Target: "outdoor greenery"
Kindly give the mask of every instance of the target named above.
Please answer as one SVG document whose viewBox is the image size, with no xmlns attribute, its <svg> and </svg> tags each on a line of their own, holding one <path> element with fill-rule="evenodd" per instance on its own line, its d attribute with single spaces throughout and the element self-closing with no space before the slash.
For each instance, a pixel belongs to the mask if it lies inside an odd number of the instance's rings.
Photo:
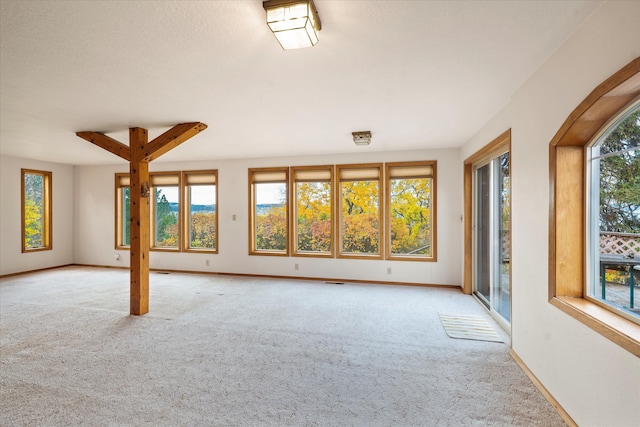
<svg viewBox="0 0 640 427">
<path fill-rule="evenodd" d="M 216 212 L 192 212 L 190 226 L 190 248 L 209 249 L 216 249 Z"/>
<path fill-rule="evenodd" d="M 155 246 L 160 247 L 177 247 L 178 245 L 179 234 L 178 227 L 178 215 L 172 211 L 171 205 L 164 194 L 162 194 L 162 188 L 155 188 L 155 195 L 156 199 L 155 208 Z"/>
<path fill-rule="evenodd" d="M 431 255 L 431 189 L 432 181 L 429 177 L 420 179 L 403 179 L 391 180 L 390 192 L 391 196 L 390 204 L 391 208 L 391 254 L 406 254 Z"/>
<path fill-rule="evenodd" d="M 326 253 L 331 251 L 331 222 L 332 218 L 331 205 L 331 186 L 329 182 L 301 182 L 297 184 L 296 192 L 297 210 L 297 250 L 303 252 L 313 252 Z"/>
<path fill-rule="evenodd" d="M 287 232 L 286 209 L 286 203 L 284 201 L 280 204 L 272 204 L 265 213 L 258 214 L 256 218 L 256 231 L 255 235 L 256 241 L 256 250 L 286 251 Z"/>
<path fill-rule="evenodd" d="M 340 226 L 342 241 L 342 253 L 359 254 L 379 254 L 380 240 L 379 203 L 379 181 L 373 181 L 342 181 L 341 186 L 341 222 Z"/>
<path fill-rule="evenodd" d="M 607 232 L 615 232 L 637 234 L 640 240 L 640 107 L 638 107 L 617 126 L 612 131 L 599 146 L 600 166 L 599 194 L 600 198 L 599 210 L 600 230 Z M 605 269 L 605 275 L 607 283 L 625 283 L 628 279 L 628 274 L 620 269 Z"/>
<path fill-rule="evenodd" d="M 122 201 L 124 209 L 123 208 L 122 229 L 123 234 L 122 239 L 123 245 L 128 246 L 130 245 L 130 187 L 123 187 L 123 199 Z"/>
<path fill-rule="evenodd" d="M 169 202 L 161 188 L 155 190 L 155 219 L 156 223 L 155 240 L 155 247 L 177 247 L 179 238 L 178 223 L 178 204 Z M 205 249 L 216 249 L 216 218 L 215 205 L 192 205 L 190 211 L 191 216 L 189 225 L 190 231 L 190 248 Z M 122 234 L 122 241 L 125 246 L 130 246 L 130 187 L 124 187 L 122 194 Z"/>
<path fill-rule="evenodd" d="M 40 174 L 24 173 L 24 230 L 25 248 L 30 249 L 44 247 L 44 176 Z"/>
<path fill-rule="evenodd" d="M 400 179 L 391 181 L 390 212 L 391 254 L 400 254 L 431 255 L 432 217 L 432 178 Z M 380 187 L 378 181 L 343 181 L 340 187 L 340 232 L 342 253 L 353 254 L 380 254 Z M 332 221 L 331 186 L 329 182 L 297 182 L 295 190 L 295 205 L 296 247 L 299 252 L 326 253 L 331 252 L 332 242 Z M 286 210 L 286 193 L 284 185 L 279 204 L 256 206 L 256 228 L 255 237 L 257 250 L 286 250 L 287 233 Z"/>
<path fill-rule="evenodd" d="M 600 161 L 600 229 L 604 231 L 640 234 L 640 107 L 638 107 L 611 132 L 600 146 L 600 155 L 604 156 Z"/>
</svg>

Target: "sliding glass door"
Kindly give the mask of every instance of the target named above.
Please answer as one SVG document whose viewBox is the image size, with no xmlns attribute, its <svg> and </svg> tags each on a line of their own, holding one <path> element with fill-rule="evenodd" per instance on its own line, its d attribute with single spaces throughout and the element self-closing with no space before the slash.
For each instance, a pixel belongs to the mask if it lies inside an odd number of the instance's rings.
<svg viewBox="0 0 640 427">
<path fill-rule="evenodd" d="M 510 228 L 510 161 L 509 152 L 504 152 L 482 163 L 474 165 L 474 222 L 473 226 L 474 254 L 473 258 L 474 268 L 473 280 L 474 286 L 474 293 L 497 317 L 508 325 L 510 321 L 510 247 L 511 243 Z"/>
</svg>

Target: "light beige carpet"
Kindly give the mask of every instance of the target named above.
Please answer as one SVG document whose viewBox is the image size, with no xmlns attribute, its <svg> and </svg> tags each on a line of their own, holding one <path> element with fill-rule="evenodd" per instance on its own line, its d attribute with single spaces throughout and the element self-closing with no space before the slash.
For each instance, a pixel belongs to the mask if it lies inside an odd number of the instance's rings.
<svg viewBox="0 0 640 427">
<path fill-rule="evenodd" d="M 70 267 L 0 280 L 0 426 L 550 426 L 564 425 L 559 417 L 508 354 L 508 344 L 449 339 L 440 323 L 438 312 L 480 315 L 493 322 L 473 298 L 457 290 L 359 284 L 332 285 L 313 281 L 256 279 L 194 274 L 151 274 L 150 314 L 140 317 L 129 316 L 129 283 L 127 270 Z"/>
</svg>

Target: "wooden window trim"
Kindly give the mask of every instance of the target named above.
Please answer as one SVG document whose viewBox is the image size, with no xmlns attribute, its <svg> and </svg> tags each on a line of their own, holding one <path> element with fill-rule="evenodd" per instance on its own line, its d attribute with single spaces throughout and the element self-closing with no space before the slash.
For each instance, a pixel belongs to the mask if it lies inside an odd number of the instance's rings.
<svg viewBox="0 0 640 427">
<path fill-rule="evenodd" d="M 374 259 L 379 260 L 383 259 L 385 252 L 385 240 L 384 236 L 385 230 L 385 225 L 383 220 L 384 203 L 381 203 L 384 196 L 384 181 L 383 177 L 384 167 L 384 163 L 368 163 L 364 164 L 353 164 L 337 165 L 335 169 L 335 191 L 334 195 L 335 205 L 335 221 L 337 226 L 336 241 L 336 257 L 347 259 Z M 342 181 L 340 178 L 341 171 L 345 169 L 369 169 L 378 168 L 378 211 L 379 233 L 379 249 L 378 254 L 350 254 L 342 252 L 342 235 L 339 224 L 342 224 L 342 206 L 341 187 Z"/>
<path fill-rule="evenodd" d="M 182 194 L 181 171 L 164 171 L 162 172 L 154 172 L 149 174 L 150 184 L 150 238 L 151 240 L 150 251 L 165 252 L 183 252 L 183 239 L 182 235 L 183 225 L 183 208 L 182 203 L 183 199 Z M 160 247 L 156 246 L 155 227 L 155 212 L 156 208 L 155 191 L 156 186 L 153 185 L 154 177 L 161 177 L 164 176 L 177 176 L 177 184 L 167 185 L 160 185 L 160 187 L 178 187 L 178 198 L 180 205 L 178 211 L 178 234 L 177 247 Z"/>
<path fill-rule="evenodd" d="M 385 163 L 385 225 L 386 229 L 385 236 L 385 255 L 387 260 L 402 261 L 437 262 L 437 161 L 417 161 L 415 162 L 397 162 Z M 402 254 L 391 254 L 391 169 L 398 167 L 412 167 L 410 166 L 423 167 L 427 166 L 432 168 L 431 201 L 432 201 L 431 212 L 431 235 L 432 247 L 430 256 L 414 256 Z"/>
<path fill-rule="evenodd" d="M 122 193 L 124 188 L 130 188 L 130 186 L 124 185 L 122 184 L 122 180 L 129 177 L 129 173 L 116 173 L 115 176 L 115 231 L 115 250 L 129 250 L 131 245 L 123 245 L 123 228 L 124 226 L 123 221 L 124 207 L 122 201 Z"/>
<path fill-rule="evenodd" d="M 181 179 L 182 196 L 181 201 L 184 213 L 183 226 L 181 230 L 182 234 L 183 248 L 183 252 L 217 254 L 219 246 L 219 212 L 218 189 L 218 170 L 192 170 L 188 171 L 183 171 Z M 187 187 L 200 185 L 198 184 L 189 185 L 189 177 L 195 175 L 214 175 L 215 187 L 216 213 L 215 220 L 215 249 L 203 248 L 191 248 L 189 223 L 191 214 L 191 206 L 190 193 Z M 201 184 L 204 185 L 213 185 L 211 184 Z"/>
<path fill-rule="evenodd" d="M 249 214 L 248 229 L 248 239 L 249 255 L 272 256 L 289 256 L 291 247 L 290 228 L 290 215 L 291 191 L 289 183 L 289 167 L 270 167 L 266 168 L 248 168 L 248 210 Z M 287 209 L 285 209 L 285 219 L 287 230 L 286 247 L 285 251 L 256 250 L 255 227 L 255 205 L 254 178 L 255 174 L 260 172 L 271 173 L 284 173 L 286 188 L 286 199 Z M 276 182 L 284 182 L 282 181 L 273 181 Z"/>
<path fill-rule="evenodd" d="M 334 201 L 335 195 L 335 173 L 333 165 L 323 165 L 319 166 L 299 166 L 290 168 L 291 192 L 291 221 L 290 219 L 291 240 L 290 244 L 292 256 L 299 257 L 324 258 L 333 258 L 335 255 L 335 205 Z M 330 232 L 331 237 L 330 252 L 310 252 L 298 251 L 297 246 L 297 235 L 298 231 L 297 222 L 297 198 L 296 183 L 298 182 L 295 177 L 297 171 L 328 171 L 330 174 L 329 183 L 330 181 L 330 198 L 331 226 Z"/>
<path fill-rule="evenodd" d="M 52 228 L 52 172 L 22 168 L 21 171 L 21 241 L 22 253 L 30 253 L 51 250 L 53 249 Z M 43 246 L 35 248 L 27 248 L 25 244 L 25 188 L 24 183 L 26 174 L 43 175 L 43 213 L 44 217 L 43 224 Z"/>
<path fill-rule="evenodd" d="M 473 169 L 476 164 L 488 161 L 500 152 L 510 152 L 510 177 L 513 172 L 511 150 L 511 129 L 508 129 L 485 146 L 469 157 L 464 162 L 464 180 L 463 184 L 464 188 L 464 244 L 464 262 L 463 293 L 468 294 L 472 294 L 473 278 Z M 509 257 L 512 263 L 513 259 L 511 255 L 512 244 L 509 249 Z M 512 283 L 511 276 L 512 269 L 510 269 L 510 283 Z M 509 233 L 512 237 L 511 223 Z"/>
<path fill-rule="evenodd" d="M 640 57 L 638 57 L 595 88 L 576 108 L 568 117 L 550 142 L 550 201 L 549 224 L 549 301 L 552 305 L 633 354 L 640 357 L 640 326 L 585 298 L 586 264 L 586 211 L 585 150 L 587 145 L 606 123 L 640 94 Z"/>
</svg>

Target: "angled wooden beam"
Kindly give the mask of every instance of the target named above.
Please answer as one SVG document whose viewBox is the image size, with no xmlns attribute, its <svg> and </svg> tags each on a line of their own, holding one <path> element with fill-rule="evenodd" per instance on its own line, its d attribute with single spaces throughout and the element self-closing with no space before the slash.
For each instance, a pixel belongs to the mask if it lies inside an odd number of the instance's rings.
<svg viewBox="0 0 640 427">
<path fill-rule="evenodd" d="M 144 156 L 139 160 L 149 162 L 159 157 L 207 128 L 207 125 L 199 122 L 192 122 L 179 124 L 156 138 L 147 144 L 142 154 Z"/>
<path fill-rule="evenodd" d="M 130 162 L 130 309 L 130 315 L 142 315 L 149 312 L 149 255 L 151 243 L 150 234 L 150 193 L 149 162 L 172 149 L 208 127 L 204 124 L 199 122 L 178 124 L 171 129 L 149 143 L 147 129 L 139 128 L 129 128 L 129 147 L 103 134 L 96 132 L 77 132 L 76 135 Z"/>
<path fill-rule="evenodd" d="M 110 137 L 98 132 L 87 131 L 85 132 L 77 132 L 76 135 L 90 142 L 95 145 L 104 149 L 128 161 L 131 161 L 131 155 L 129 147 Z"/>
</svg>

